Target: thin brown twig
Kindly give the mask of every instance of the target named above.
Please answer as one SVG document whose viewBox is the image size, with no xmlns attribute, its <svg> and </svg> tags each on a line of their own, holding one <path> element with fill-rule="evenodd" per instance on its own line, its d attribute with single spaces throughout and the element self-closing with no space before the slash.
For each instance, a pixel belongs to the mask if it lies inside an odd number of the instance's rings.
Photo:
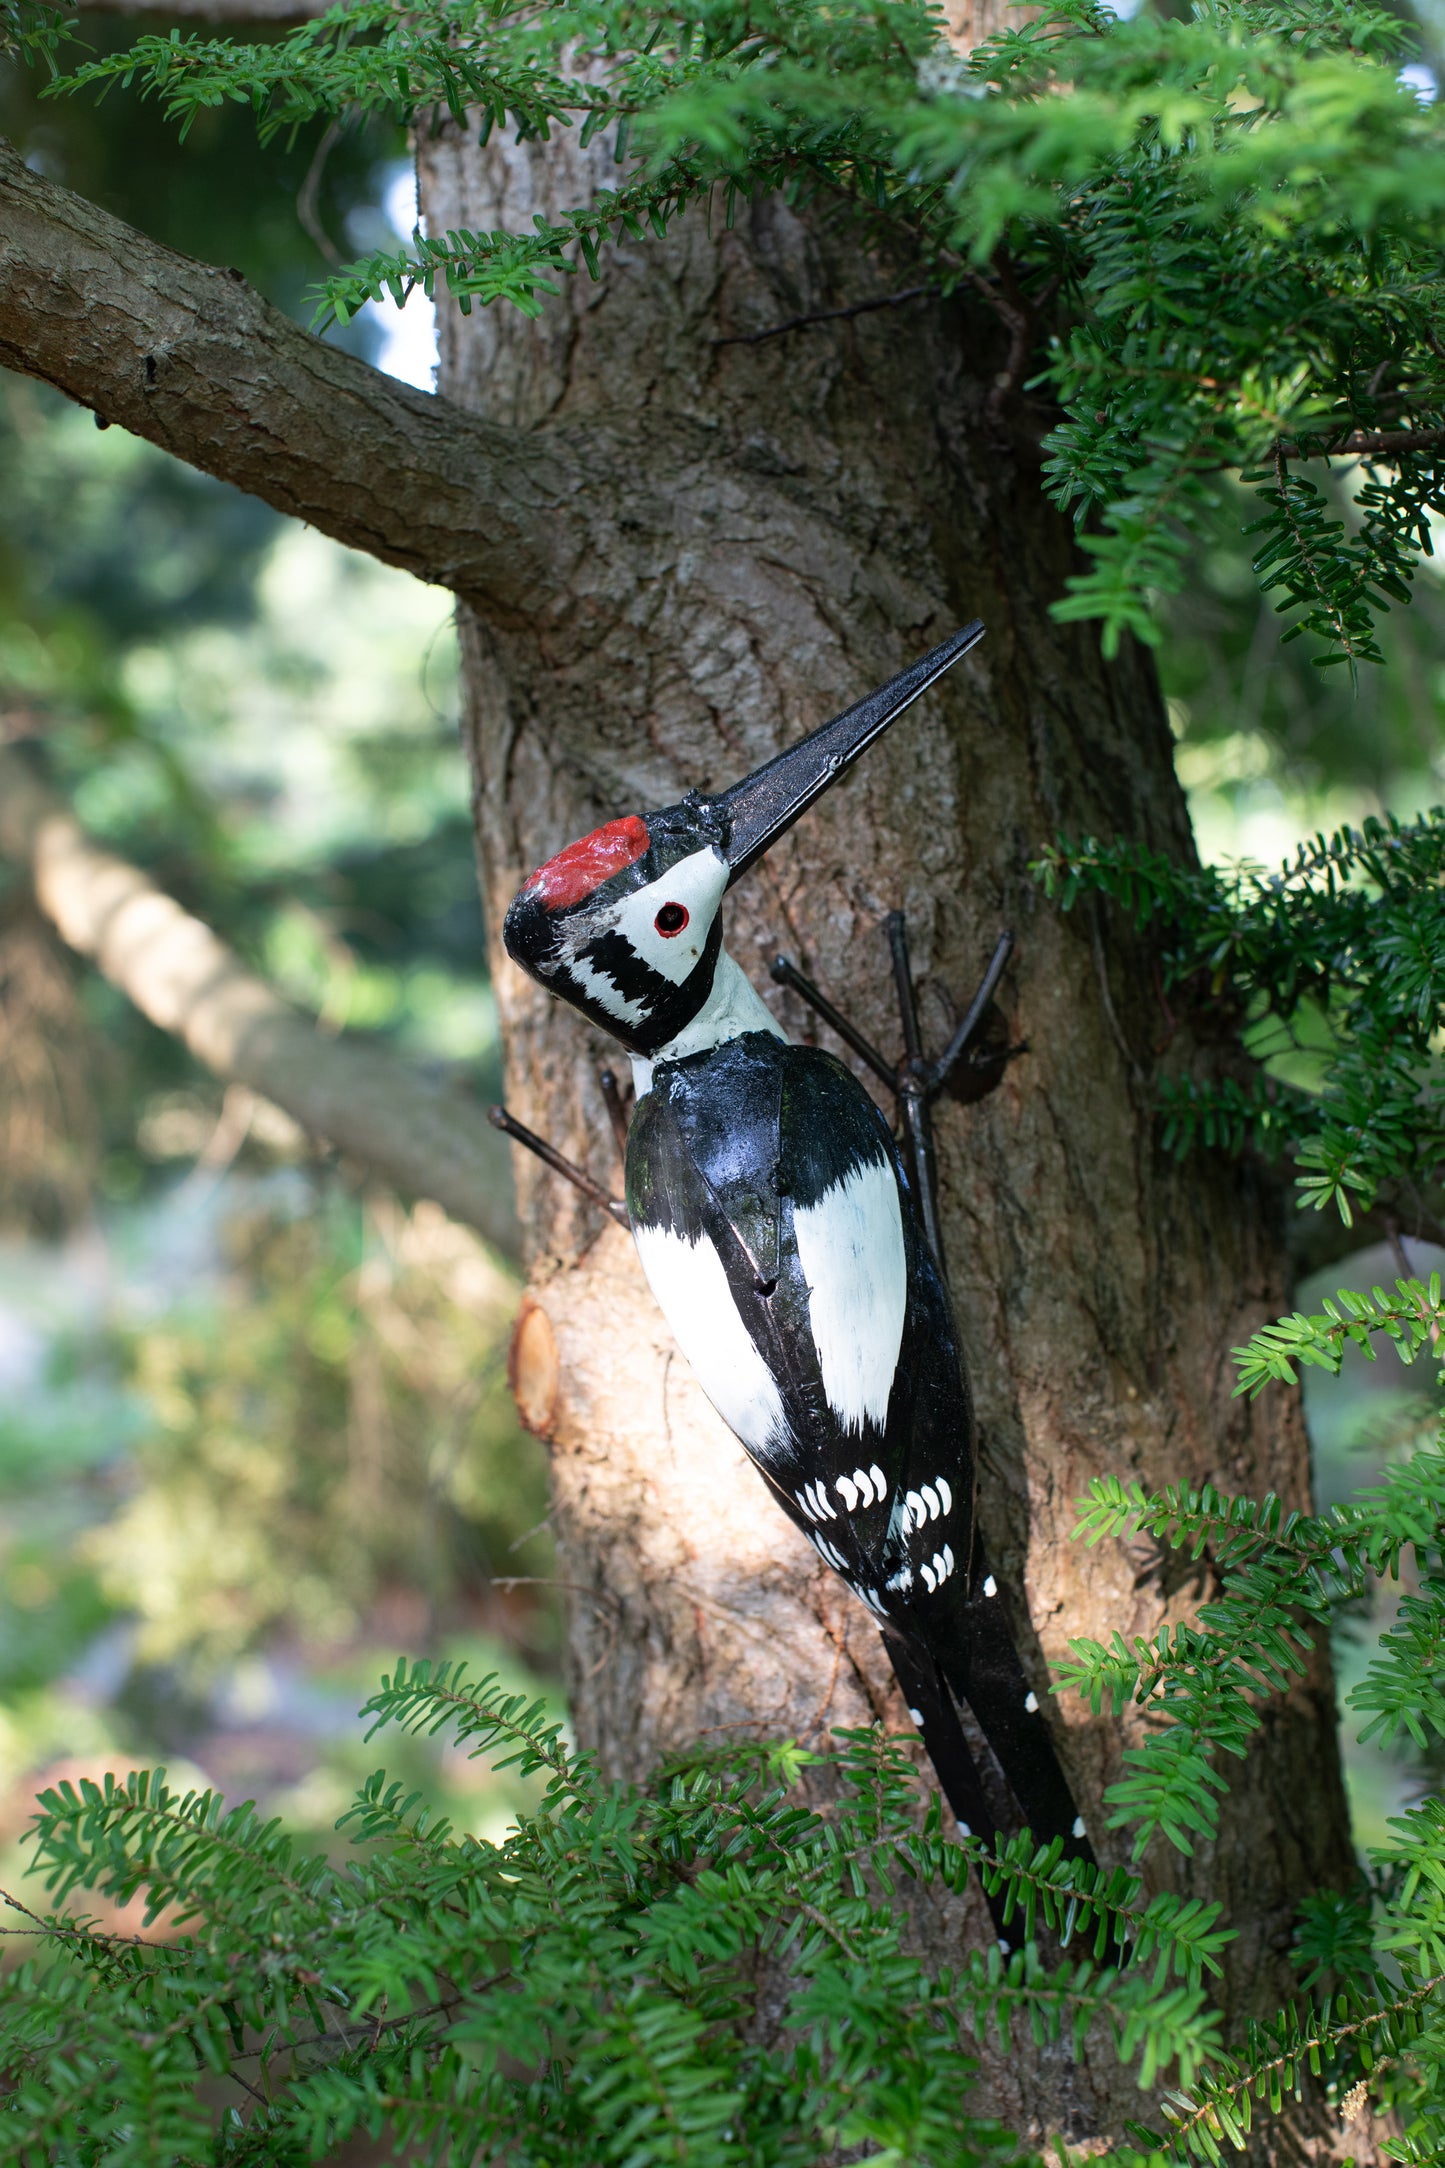
<svg viewBox="0 0 1445 2168">
<path fill-rule="evenodd" d="M 1445 1982 L 1445 1973 L 1439 1973 L 1418 1988 L 1351 2023 L 1336 2027 L 1322 2026 L 1295 2048 L 1285 2050 L 1267 2062 L 1249 2069 L 1234 2083 L 1222 2089 L 1234 2101 L 1257 2085 L 1262 2078 L 1282 2068 L 1300 2064 L 1312 2049 L 1328 2046 L 1382 2024 L 1390 2017 L 1416 2007 Z M 1188 2116 L 1169 2120 L 1171 2136 L 1185 2133 L 1201 2122 L 1206 2122 L 1214 2110 L 1216 2096 L 1192 2103 L 1192 2111 Z"/>
<path fill-rule="evenodd" d="M 798 1911 L 829 1935 L 850 1961 L 858 1962 L 858 1954 L 838 1927 L 820 1910 L 809 1902 L 799 1902 Z"/>
<path fill-rule="evenodd" d="M 852 318 L 875 311 L 895 307 L 922 297 L 937 295 L 941 289 L 932 284 L 920 284 L 890 294 L 831 309 L 800 314 L 753 333 L 728 335 L 712 339 L 711 344 L 715 348 L 741 344 L 756 345 L 815 324 Z"/>
<path fill-rule="evenodd" d="M 299 221 L 327 263 L 337 269 L 344 259 L 327 231 L 320 215 L 319 192 L 326 164 L 342 133 L 342 122 L 334 117 L 319 140 L 296 197 L 296 210 Z"/>
<path fill-rule="evenodd" d="M 1161 1056 L 1170 1047 L 1178 1029 L 1178 1021 L 1169 1004 L 1163 982 L 1158 956 L 1152 959 L 1152 972 L 1156 994 L 1167 1026 L 1165 1038 L 1152 1049 L 1156 1057 Z"/>
<path fill-rule="evenodd" d="M 368 2019 L 279 2041 L 274 2030 L 263 2047 L 244 2051 L 232 2060 L 233 2075 L 235 2061 L 267 2058 L 277 2052 L 291 2053 L 301 2048 L 333 2042 L 347 2048 L 364 2039 L 374 2051 L 384 2034 L 439 2016 L 447 2016 L 470 1999 L 504 1983 L 514 1975 L 510 1967 L 491 1977 L 420 2008 L 410 2009 L 390 2018 Z"/>
<path fill-rule="evenodd" d="M 1103 1009 L 1115 1043 L 1125 1063 L 1128 1075 L 1135 1085 L 1142 1088 L 1146 1081 L 1142 1070 L 1132 1053 L 1119 1021 L 1108 980 L 1107 962 L 1099 922 L 1099 913 L 1096 907 L 1089 915 L 1091 945 Z"/>
<path fill-rule="evenodd" d="M 577 1581 L 547 1576 L 522 1575 L 493 1578 L 490 1586 L 503 1589 L 527 1585 L 544 1586 L 570 1590 L 586 1596 L 600 1608 L 621 1616 L 621 1605 L 609 1593 Z"/>
<path fill-rule="evenodd" d="M 1399 1227 L 1394 1217 L 1386 1217 L 1386 1234 L 1388 1243 L 1402 1278 L 1411 1279 L 1414 1275 Z"/>
<path fill-rule="evenodd" d="M 13 1938 L 54 1935 L 115 1947 L 130 1946 L 168 1951 L 173 1945 L 138 1935 L 122 1935 L 104 1930 L 87 1928 L 67 1921 L 46 1919 L 7 1891 L 0 1889 L 0 1901 L 37 1924 L 29 1929 L 0 1928 L 0 1937 Z"/>
<path fill-rule="evenodd" d="M 995 276 L 992 280 L 968 266 L 963 273 L 1003 324 L 1010 338 L 1003 368 L 997 375 L 988 395 L 987 407 L 991 420 L 999 421 L 1006 401 L 1021 388 L 1039 317 L 1058 290 L 1062 278 L 1055 276 L 1036 301 L 1030 301 L 1019 289 L 1013 262 L 1001 246 L 993 257 Z"/>
<path fill-rule="evenodd" d="M 1421 430 L 1353 431 L 1343 438 L 1302 441 L 1278 440 L 1276 458 L 1301 459 L 1321 457 L 1385 457 L 1417 450 L 1426 450 L 1445 445 L 1445 426 Z"/>
</svg>

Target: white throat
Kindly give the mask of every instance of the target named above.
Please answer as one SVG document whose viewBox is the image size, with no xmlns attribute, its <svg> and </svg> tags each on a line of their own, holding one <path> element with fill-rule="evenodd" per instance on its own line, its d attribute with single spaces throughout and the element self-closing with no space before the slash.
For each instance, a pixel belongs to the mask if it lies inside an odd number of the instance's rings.
<svg viewBox="0 0 1445 2168">
<path fill-rule="evenodd" d="M 747 1033 L 763 1031 L 785 1041 L 787 1036 L 735 960 L 725 949 L 720 952 L 711 993 L 697 1016 L 669 1043 L 652 1056 L 630 1056 L 636 1097 L 640 1100 L 651 1089 L 653 1066 L 658 1061 L 674 1060 L 704 1052 Z"/>
</svg>

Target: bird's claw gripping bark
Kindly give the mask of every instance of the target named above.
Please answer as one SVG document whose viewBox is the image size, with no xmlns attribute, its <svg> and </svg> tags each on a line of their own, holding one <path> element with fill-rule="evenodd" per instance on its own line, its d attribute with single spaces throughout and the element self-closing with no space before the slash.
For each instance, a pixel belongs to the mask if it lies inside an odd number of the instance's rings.
<svg viewBox="0 0 1445 2168">
<path fill-rule="evenodd" d="M 921 1215 L 928 1244 L 941 1270 L 944 1264 L 938 1208 L 931 1107 L 977 1039 L 1016 942 L 1008 929 L 1000 935 L 985 974 L 945 1050 L 933 1061 L 924 1056 L 908 948 L 905 915 L 901 910 L 889 914 L 887 925 L 904 1045 L 901 1060 L 892 1065 L 787 957 L 779 955 L 770 969 L 773 980 L 798 994 L 895 1095 L 900 1125 L 907 1135 L 917 1183 Z M 999 1073 L 1007 1060 L 1026 1049 L 1010 1046 L 998 1061 Z"/>
</svg>

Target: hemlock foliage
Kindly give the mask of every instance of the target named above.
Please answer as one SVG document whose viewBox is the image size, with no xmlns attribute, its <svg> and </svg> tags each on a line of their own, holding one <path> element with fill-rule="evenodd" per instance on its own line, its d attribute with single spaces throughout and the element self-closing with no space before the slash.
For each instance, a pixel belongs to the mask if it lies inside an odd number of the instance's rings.
<svg viewBox="0 0 1445 2168">
<path fill-rule="evenodd" d="M 997 1868 L 1039 1918 L 1072 1926 L 1065 1962 L 1043 1963 L 1032 1940 L 1012 1955 L 973 1953 L 952 1968 L 926 1965 L 903 1947 L 905 1916 L 891 1894 L 904 1881 L 947 1892 L 968 1875 L 971 1852 L 917 1826 L 913 1766 L 897 1748 L 864 1733 L 840 1742 L 841 1801 L 825 1816 L 795 1802 L 789 1786 L 810 1758 L 786 1748 L 665 1771 L 646 1794 L 610 1789 L 532 1708 L 451 1666 L 400 1665 L 368 1707 L 376 1722 L 437 1730 L 546 1775 L 544 1803 L 499 1847 L 457 1833 L 378 1772 L 346 1819 L 357 1848 L 344 1866 L 298 1857 L 282 1831 L 205 1794 L 177 1798 L 157 1772 L 45 1794 L 37 1840 L 59 1899 L 82 1887 L 119 1900 L 139 1890 L 172 1931 L 164 1943 L 96 1933 L 76 1913 L 43 1930 L 50 1955 L 6 1982 L 4 2051 L 11 2081 L 0 2124 L 7 2159 L 311 2161 L 358 2129 L 415 2141 L 428 2156 L 522 2161 L 804 2163 L 862 2144 L 875 2160 L 1004 2161 L 1018 2154 L 1007 2134 L 969 2114 L 969 2030 L 1081 2038 L 1095 2023 L 1112 2026 L 1122 2052 L 1192 2078 L 1219 2043 L 1201 1981 L 1222 1939 L 1210 1909 L 1141 1892 L 1123 1873 L 1096 1879 L 1020 1842 Z M 1092 1945 L 1112 1923 L 1132 1928 L 1150 1961 L 1120 1979 L 1100 1969 Z M 757 2009 L 752 1961 L 763 1952 L 791 1956 L 793 1991 L 783 2012 Z M 203 2074 L 229 2081 L 208 2100 Z"/>
<path fill-rule="evenodd" d="M 1099 1710 L 1135 1704 L 1155 1719 L 1142 1744 L 1125 1750 L 1127 1773 L 1108 1792 L 1110 1826 L 1134 1829 L 1136 1859 L 1158 1831 L 1184 1852 L 1216 1830 L 1221 1754 L 1242 1757 L 1260 1721 L 1259 1703 L 1305 1673 L 1311 1628 L 1385 1584 L 1400 1592 L 1376 1658 L 1347 1697 L 1346 1716 L 1365 1719 L 1360 1739 L 1427 1750 L 1445 1738 L 1445 1426 L 1407 1460 L 1386 1470 L 1384 1481 L 1320 1516 L 1286 1511 L 1274 1495 L 1259 1501 L 1178 1487 L 1153 1496 L 1112 1476 L 1094 1481 L 1076 1533 L 1090 1543 L 1142 1535 L 1208 1563 L 1219 1591 L 1187 1624 L 1161 1628 L 1152 1640 L 1076 1641 L 1059 1680 Z M 1350 2114 L 1368 2103 L 1397 2112 L 1403 2134 L 1385 2144 L 1391 2158 L 1435 2162 L 1445 2151 L 1445 1804 L 1429 1795 L 1392 1822 L 1394 1842 L 1371 1851 L 1369 1871 L 1355 1891 L 1317 1893 L 1303 1907 L 1296 1950 L 1312 2002 L 1251 2030 L 1244 2056 L 1223 2056 L 1198 2085 L 1167 2100 L 1172 2152 L 1208 2155 L 1221 2136 L 1239 2144 L 1250 2126 L 1251 2098 L 1279 2111 L 1284 2093 L 1332 2047 L 1341 2057 L 1333 2089 Z M 1317 1315 L 1286 1318 L 1235 1350 L 1240 1392 L 1255 1394 L 1309 1362 L 1338 1373 L 1346 1343 L 1373 1356 L 1376 1337 L 1391 1343 L 1402 1361 L 1441 1360 L 1445 1303 L 1439 1274 L 1365 1294 L 1344 1290 Z"/>
<path fill-rule="evenodd" d="M 1187 868 L 1129 843 L 1060 842 L 1046 849 L 1034 871 L 1067 910 L 1083 893 L 1107 896 L 1156 933 L 1163 995 L 1173 992 L 1247 1027 L 1245 1041 L 1263 1067 L 1208 1079 L 1192 1073 L 1164 1078 L 1159 1095 L 1166 1143 L 1182 1153 L 1195 1145 L 1293 1154 L 1301 1204 L 1335 1207 L 1348 1227 L 1355 1203 L 1388 1207 L 1404 1224 L 1442 1235 L 1432 1204 L 1445 1168 L 1445 1083 L 1438 1052 L 1445 1021 L 1445 810 L 1438 808 L 1410 823 L 1387 817 L 1300 845 L 1293 860 L 1272 873 L 1253 865 Z"/>
<path fill-rule="evenodd" d="M 1404 602 L 1445 495 L 1445 287 L 1442 283 L 1445 123 L 1397 79 L 1411 32 L 1384 10 L 1323 0 L 1199 0 L 1188 20 L 1112 16 L 1090 0 L 1070 0 L 960 59 L 927 0 L 694 0 L 667 9 L 641 0 L 344 0 L 319 19 L 265 45 L 176 30 L 76 68 L 61 90 L 138 81 L 182 127 L 208 105 L 249 102 L 265 135 L 293 132 L 324 115 L 515 126 L 535 138 L 569 126 L 612 145 L 617 182 L 527 231 L 423 233 L 333 274 L 320 292 L 321 314 L 345 319 L 369 297 L 446 292 L 464 308 L 502 298 L 531 313 L 614 236 L 660 234 L 691 204 L 730 224 L 739 201 L 769 190 L 837 205 L 912 243 L 923 279 L 993 312 L 1003 352 L 994 419 L 1042 431 L 1047 486 L 1077 516 L 1087 564 L 1056 607 L 1062 616 L 1097 619 L 1110 652 L 1124 631 L 1156 639 L 1151 597 L 1177 591 L 1218 507 L 1220 476 L 1240 472 L 1255 498 L 1256 575 L 1330 663 L 1380 659 L 1374 623 L 1391 601 Z"/>
<path fill-rule="evenodd" d="M 1226 2048 L 1207 1991 L 1232 1932 L 1218 1905 L 1156 1893 L 1124 1870 L 1092 1871 L 1020 1836 L 988 1852 L 942 1836 L 937 1801 L 920 1829 L 914 1766 L 901 1746 L 867 1733 L 842 1734 L 831 1761 L 842 1795 L 822 1812 L 798 1795 L 818 1757 L 781 1745 L 677 1763 L 642 1791 L 608 1786 L 533 1705 L 456 1666 L 400 1663 L 363 1711 L 379 1727 L 450 1733 L 463 1748 L 546 1779 L 541 1803 L 498 1845 L 459 1832 L 378 1770 L 342 1821 L 353 1848 L 340 1863 L 301 1854 L 280 1827 L 206 1793 L 175 1794 L 158 1770 L 42 1794 L 34 1841 L 56 1908 L 5 1929 L 37 1948 L 0 1988 L 0 2140 L 16 2163 L 311 2162 L 358 2131 L 417 2146 L 423 2159 L 717 2164 L 814 2163 L 856 2146 L 874 2167 L 1025 2159 L 1007 2133 L 969 2113 L 973 2038 L 1083 2041 L 1103 2029 L 1146 2086 L 1165 2085 L 1157 2124 L 1133 2126 L 1115 2156 L 1129 2163 L 1214 2160 L 1311 2083 L 1349 2113 L 1395 2111 L 1395 2158 L 1445 2160 L 1445 1807 L 1431 1798 L 1401 1816 L 1358 1888 L 1312 1897 L 1299 1923 L 1300 2000 Z M 1444 1736 L 1445 1432 L 1374 1489 L 1318 1518 L 1254 1501 L 1096 1481 L 1077 1531 L 1090 1543 L 1140 1534 L 1210 1560 L 1221 1594 L 1154 1642 L 1078 1643 L 1061 1680 L 1100 1707 L 1140 1704 L 1155 1722 L 1109 1795 L 1111 1825 L 1181 1846 L 1213 1828 L 1216 1752 L 1243 1753 L 1262 1698 L 1289 1688 L 1313 1624 L 1381 1577 L 1414 1581 L 1353 1704 L 1375 1738 Z M 1445 1309 L 1438 1277 L 1263 1332 L 1237 1353 L 1243 1390 L 1259 1391 L 1302 1358 L 1338 1365 L 1340 1340 L 1384 1333 L 1403 1355 L 1438 1350 Z M 937 1962 L 906 1944 L 901 1889 L 958 1892 L 974 1867 L 1007 1893 L 1019 1946 Z M 76 1900 L 81 1893 L 114 1906 L 141 1897 L 155 1934 L 106 1931 Z M 758 2005 L 759 1960 L 786 1960 L 791 1991 L 782 2011 Z"/>
</svg>

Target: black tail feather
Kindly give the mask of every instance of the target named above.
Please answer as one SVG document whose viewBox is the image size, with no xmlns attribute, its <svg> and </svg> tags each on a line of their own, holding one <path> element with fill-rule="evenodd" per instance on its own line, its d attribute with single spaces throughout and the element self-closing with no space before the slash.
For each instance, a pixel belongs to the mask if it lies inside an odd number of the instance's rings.
<svg viewBox="0 0 1445 2168">
<path fill-rule="evenodd" d="M 951 1690 L 970 1707 L 1017 1801 L 1022 1818 L 1040 1844 L 1062 1838 L 1066 1856 L 1097 1864 L 1044 1715 L 1021 1666 L 1003 1602 L 981 1556 L 977 1558 L 973 1593 L 959 1622 L 964 1629 L 939 1663 Z"/>
<path fill-rule="evenodd" d="M 963 1835 L 971 1835 L 992 1849 L 998 1826 L 987 1802 L 978 1768 L 942 1672 L 936 1660 L 922 1649 L 886 1632 L 882 1636 L 911 1717 L 922 1738 L 944 1794 Z M 1008 1944 L 1003 1921 L 1005 1890 L 992 1895 L 985 1888 L 985 1896 L 999 1941 Z"/>
</svg>

